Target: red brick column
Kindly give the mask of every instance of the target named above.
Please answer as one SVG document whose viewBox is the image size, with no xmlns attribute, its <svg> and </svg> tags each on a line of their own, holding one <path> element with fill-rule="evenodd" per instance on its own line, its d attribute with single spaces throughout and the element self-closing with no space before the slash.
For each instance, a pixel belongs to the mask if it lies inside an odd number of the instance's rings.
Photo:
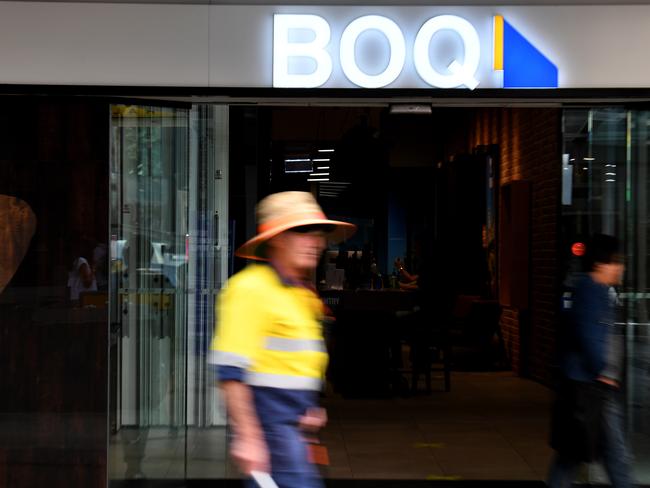
<svg viewBox="0 0 650 488">
<path fill-rule="evenodd" d="M 479 145 L 498 144 L 500 149 L 500 184 L 522 179 L 532 182 L 531 237 L 531 281 L 530 320 L 527 325 L 520 310 L 503 307 L 500 323 L 506 349 L 514 371 L 547 383 L 550 378 L 549 366 L 552 362 L 555 348 L 555 324 L 559 281 L 558 244 L 561 180 L 561 110 L 545 108 L 535 109 L 520 108 L 508 109 L 476 109 L 470 131 L 470 150 Z M 531 327 L 523 336 L 529 343 L 521 344 L 523 327 Z"/>
</svg>

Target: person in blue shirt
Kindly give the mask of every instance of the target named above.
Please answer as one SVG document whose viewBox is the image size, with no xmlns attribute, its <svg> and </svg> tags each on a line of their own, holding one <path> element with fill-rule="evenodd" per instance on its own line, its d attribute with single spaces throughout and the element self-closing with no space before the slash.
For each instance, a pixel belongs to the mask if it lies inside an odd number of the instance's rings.
<svg viewBox="0 0 650 488">
<path fill-rule="evenodd" d="M 617 488 L 627 488 L 632 486 L 630 471 L 630 456 L 625 437 L 621 390 L 624 355 L 623 331 L 618 329 L 615 322 L 616 294 L 614 287 L 622 283 L 624 266 L 617 239 L 613 236 L 598 234 L 592 237 L 586 248 L 585 261 L 589 272 L 576 280 L 569 317 L 561 338 L 561 367 L 563 375 L 554 412 L 551 443 L 557 453 L 550 469 L 548 484 L 550 488 L 570 487 L 580 464 L 584 462 L 602 461 L 612 485 Z"/>
</svg>

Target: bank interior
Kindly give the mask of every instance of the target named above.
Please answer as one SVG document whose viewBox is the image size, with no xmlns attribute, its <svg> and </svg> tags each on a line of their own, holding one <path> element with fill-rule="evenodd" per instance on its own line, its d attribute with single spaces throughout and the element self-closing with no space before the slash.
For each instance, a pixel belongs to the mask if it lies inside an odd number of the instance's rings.
<svg viewBox="0 0 650 488">
<path fill-rule="evenodd" d="M 230 209 L 235 225 L 234 248 L 250 236 L 253 200 L 267 194 L 285 190 L 312 191 L 329 217 L 356 223 L 358 231 L 350 240 L 327 249 L 314 280 L 334 318 L 325 329 L 331 359 L 323 399 L 331 420 L 320 439 L 329 454 L 322 472 L 330 478 L 411 479 L 544 479 L 551 454 L 546 441 L 551 394 L 542 384 L 549 379 L 553 364 L 541 365 L 545 352 L 524 350 L 535 346 L 519 336 L 519 330 L 531 327 L 531 246 L 533 210 L 531 185 L 557 177 L 560 168 L 551 166 L 559 151 L 559 113 L 557 109 L 471 109 L 412 104 L 399 104 L 371 107 L 231 107 Z M 557 203 L 549 200 L 534 207 L 540 219 Z M 547 139 L 545 146 L 530 147 L 527 162 L 525 143 L 541 136 Z M 549 235 L 535 249 L 553 248 L 557 236 Z M 511 323 L 501 317 L 504 309 L 518 315 Z M 531 128 L 521 127 L 529 116 L 536 116 Z M 251 173 L 256 177 L 256 194 L 250 192 Z M 234 261 L 234 272 L 247 263 Z M 554 313 L 550 302 L 541 313 Z M 247 145 L 252 132 L 257 143 Z"/>
</svg>

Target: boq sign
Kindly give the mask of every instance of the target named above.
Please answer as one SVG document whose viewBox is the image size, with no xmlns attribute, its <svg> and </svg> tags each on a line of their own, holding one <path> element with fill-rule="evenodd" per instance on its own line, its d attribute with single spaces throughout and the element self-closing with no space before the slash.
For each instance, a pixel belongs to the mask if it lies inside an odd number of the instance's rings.
<svg viewBox="0 0 650 488">
<path fill-rule="evenodd" d="M 396 81 L 404 70 L 407 59 L 407 49 L 412 49 L 412 62 L 419 77 L 428 85 L 439 88 L 453 88 L 465 86 L 473 90 L 479 83 L 476 77 L 481 55 L 479 34 L 473 25 L 464 18 L 454 15 L 438 15 L 427 20 L 418 31 L 412 46 L 407 46 L 406 39 L 400 26 L 390 18 L 379 15 L 365 15 L 350 22 L 344 29 L 340 38 L 338 56 L 340 67 L 347 80 L 360 87 L 367 88 L 378 88 L 385 87 Z M 273 50 L 273 86 L 289 88 L 313 88 L 323 86 L 331 77 L 335 61 L 328 50 L 332 31 L 328 22 L 321 16 L 309 14 L 275 14 L 274 19 Z M 389 53 L 385 67 L 376 73 L 368 73 L 359 66 L 355 46 L 362 35 L 370 31 L 379 32 L 387 41 Z M 429 54 L 431 45 L 436 39 L 436 34 L 442 31 L 452 31 L 462 42 L 464 55 L 462 62 L 455 58 L 443 71 L 433 65 Z M 308 72 L 297 73 L 291 69 L 291 61 L 298 58 L 309 59 L 315 68 Z M 303 39 L 297 40 L 292 34 L 299 31 L 311 33 L 307 40 Z"/>
</svg>

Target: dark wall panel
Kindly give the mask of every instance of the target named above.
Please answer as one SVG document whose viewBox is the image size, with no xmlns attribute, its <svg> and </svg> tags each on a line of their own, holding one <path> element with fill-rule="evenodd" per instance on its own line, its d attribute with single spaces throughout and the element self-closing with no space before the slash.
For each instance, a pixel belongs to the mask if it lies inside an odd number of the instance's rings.
<svg viewBox="0 0 650 488">
<path fill-rule="evenodd" d="M 106 482 L 107 428 L 107 348 L 108 310 L 103 304 L 104 289 L 93 292 L 94 300 L 71 302 L 67 288 L 68 274 L 76 257 L 82 256 L 93 266 L 106 265 L 105 246 L 108 242 L 108 200 L 109 104 L 8 96 L 0 99 L 0 196 L 14 197 L 29 205 L 36 218 L 36 229 L 27 251 L 7 287 L 0 294 L 0 487 L 102 487 Z M 0 267 L 12 257 L 0 250 Z M 0 221 L 11 233 L 13 223 L 5 218 Z M 103 246 L 104 254 L 95 251 Z"/>
</svg>

